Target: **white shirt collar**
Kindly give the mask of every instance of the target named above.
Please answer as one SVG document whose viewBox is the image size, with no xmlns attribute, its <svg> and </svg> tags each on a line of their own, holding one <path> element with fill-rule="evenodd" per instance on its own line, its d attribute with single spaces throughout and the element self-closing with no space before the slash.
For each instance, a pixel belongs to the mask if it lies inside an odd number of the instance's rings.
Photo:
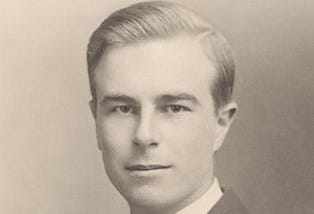
<svg viewBox="0 0 314 214">
<path fill-rule="evenodd" d="M 207 214 L 214 206 L 219 200 L 222 196 L 223 194 L 218 181 L 216 177 L 215 176 L 213 183 L 209 189 L 198 199 L 186 207 L 176 213 L 177 214 L 189 214 L 193 213 L 202 214 Z"/>
</svg>

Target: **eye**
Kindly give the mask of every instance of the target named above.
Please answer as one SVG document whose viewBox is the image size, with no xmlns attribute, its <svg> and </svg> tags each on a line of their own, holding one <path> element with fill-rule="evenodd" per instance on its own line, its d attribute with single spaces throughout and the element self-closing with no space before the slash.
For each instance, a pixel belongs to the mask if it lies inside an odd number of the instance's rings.
<svg viewBox="0 0 314 214">
<path fill-rule="evenodd" d="M 186 111 L 191 111 L 190 109 L 184 106 L 180 105 L 167 105 L 169 106 L 165 106 L 163 109 L 164 112 L 169 113 L 180 113 Z"/>
<path fill-rule="evenodd" d="M 134 111 L 133 107 L 132 107 L 128 105 L 120 105 L 122 106 L 117 106 L 113 108 L 113 111 L 119 114 L 129 114 L 133 112 Z"/>
</svg>

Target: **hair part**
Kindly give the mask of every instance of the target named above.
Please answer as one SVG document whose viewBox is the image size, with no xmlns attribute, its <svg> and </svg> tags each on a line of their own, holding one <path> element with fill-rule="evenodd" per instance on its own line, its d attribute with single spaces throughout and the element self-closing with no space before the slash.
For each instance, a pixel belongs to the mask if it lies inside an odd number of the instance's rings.
<svg viewBox="0 0 314 214">
<path fill-rule="evenodd" d="M 96 102 L 96 93 L 94 76 L 94 71 L 101 57 L 108 47 L 119 46 L 124 46 L 130 44 L 139 43 L 156 39 L 167 39 L 185 34 L 192 37 L 196 36 L 200 36 L 200 40 L 205 54 L 214 65 L 217 71 L 216 77 L 210 88 L 210 91 L 213 98 L 216 112 L 217 113 L 219 108 L 227 104 L 231 101 L 234 81 L 235 66 L 230 46 L 224 37 L 219 32 L 215 31 L 207 21 L 194 13 L 194 12 L 177 3 L 161 1 L 152 1 L 150 2 L 141 2 L 119 10 L 115 12 L 102 22 L 92 35 L 89 41 L 87 52 L 87 58 L 88 70 L 92 99 Z"/>
</svg>

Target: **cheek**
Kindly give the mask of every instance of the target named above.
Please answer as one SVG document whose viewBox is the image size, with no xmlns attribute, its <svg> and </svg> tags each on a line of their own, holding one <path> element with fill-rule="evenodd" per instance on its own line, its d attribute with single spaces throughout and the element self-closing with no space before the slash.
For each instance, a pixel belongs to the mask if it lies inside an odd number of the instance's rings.
<svg viewBox="0 0 314 214">
<path fill-rule="evenodd" d="M 103 158 L 111 159 L 109 158 L 114 159 L 118 157 L 122 157 L 125 156 L 125 152 L 129 151 L 128 148 L 131 144 L 131 139 L 133 126 L 131 121 L 124 120 L 120 120 L 108 118 L 104 118 L 97 121 L 97 132 L 100 143 L 102 146 L 105 157 Z"/>
<path fill-rule="evenodd" d="M 209 117 L 195 117 L 183 122 L 178 122 L 171 130 L 167 133 L 168 138 L 165 142 L 169 142 L 169 147 L 170 145 L 172 151 L 175 152 L 179 159 L 183 159 L 188 161 L 195 160 L 210 159 L 212 155 L 213 151 L 213 147 L 215 138 L 215 130 L 216 126 L 214 120 Z"/>
</svg>

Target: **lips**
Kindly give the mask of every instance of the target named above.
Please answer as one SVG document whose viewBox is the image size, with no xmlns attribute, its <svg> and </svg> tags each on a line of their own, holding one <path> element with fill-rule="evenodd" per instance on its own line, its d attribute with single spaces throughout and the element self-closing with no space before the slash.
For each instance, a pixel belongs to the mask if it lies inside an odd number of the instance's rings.
<svg viewBox="0 0 314 214">
<path fill-rule="evenodd" d="M 159 164 L 155 165 L 156 164 L 150 165 L 146 165 L 136 164 L 138 165 L 133 165 L 125 167 L 127 170 L 132 171 L 144 171 L 155 170 L 166 169 L 171 168 L 171 165 L 157 165 Z"/>
</svg>

